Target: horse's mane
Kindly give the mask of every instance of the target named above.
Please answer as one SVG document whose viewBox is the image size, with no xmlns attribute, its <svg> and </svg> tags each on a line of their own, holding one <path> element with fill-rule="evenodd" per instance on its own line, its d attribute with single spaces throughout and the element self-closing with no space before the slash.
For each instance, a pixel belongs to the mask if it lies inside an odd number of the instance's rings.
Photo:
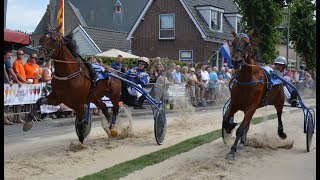
<svg viewBox="0 0 320 180">
<path fill-rule="evenodd" d="M 70 33 L 67 36 L 63 37 L 64 40 L 67 48 L 72 54 L 75 58 L 81 57 L 79 58 L 84 59 L 79 55 L 78 48 L 78 47 L 75 40 L 73 39 L 73 35 L 74 34 Z"/>
</svg>

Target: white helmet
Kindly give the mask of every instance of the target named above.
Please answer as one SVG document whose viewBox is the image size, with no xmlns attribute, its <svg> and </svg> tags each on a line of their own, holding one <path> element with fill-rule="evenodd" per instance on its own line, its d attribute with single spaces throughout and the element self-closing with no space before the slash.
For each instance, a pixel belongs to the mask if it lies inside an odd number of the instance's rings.
<svg viewBox="0 0 320 180">
<path fill-rule="evenodd" d="M 286 58 L 282 56 L 279 56 L 275 59 L 274 64 L 281 64 L 286 65 L 287 63 L 287 62 Z"/>
<path fill-rule="evenodd" d="M 138 61 L 138 62 L 141 61 L 145 62 L 149 67 L 150 62 L 149 64 L 149 59 L 146 57 L 140 57 Z"/>
</svg>

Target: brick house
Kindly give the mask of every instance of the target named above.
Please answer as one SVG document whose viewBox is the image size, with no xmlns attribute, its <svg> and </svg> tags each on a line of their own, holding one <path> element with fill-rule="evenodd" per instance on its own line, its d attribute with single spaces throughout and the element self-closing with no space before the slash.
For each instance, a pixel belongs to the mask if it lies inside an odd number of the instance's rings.
<svg viewBox="0 0 320 180">
<path fill-rule="evenodd" d="M 221 67 L 222 63 L 222 58 L 219 52 L 219 48 L 228 40 L 234 39 L 231 33 L 232 29 L 239 33 L 241 16 L 235 3 L 231 0 L 149 0 L 139 17 L 130 31 L 127 37 L 131 42 L 132 53 L 140 56 L 168 58 L 169 59 L 185 61 L 190 64 L 208 60 L 211 56 L 210 65 Z"/>
</svg>

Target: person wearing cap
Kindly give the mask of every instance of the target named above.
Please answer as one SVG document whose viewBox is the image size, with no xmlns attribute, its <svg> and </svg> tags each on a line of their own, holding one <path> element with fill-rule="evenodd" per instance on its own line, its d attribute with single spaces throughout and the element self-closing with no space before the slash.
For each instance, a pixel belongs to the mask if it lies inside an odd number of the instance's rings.
<svg viewBox="0 0 320 180">
<path fill-rule="evenodd" d="M 287 71 L 285 71 L 285 68 L 287 64 L 287 62 L 286 58 L 282 56 L 278 56 L 274 61 L 274 70 L 280 77 L 284 77 Z M 290 106 L 296 107 L 297 105 L 297 94 L 296 90 L 290 88 L 290 90 L 287 86 L 283 85 L 284 92 L 285 98 L 286 101 L 292 105 Z"/>
<path fill-rule="evenodd" d="M 190 68 L 190 74 L 188 76 L 189 80 L 188 84 L 190 85 L 190 92 L 191 102 L 193 106 L 197 107 L 199 105 L 197 101 L 199 98 L 200 100 L 200 89 L 198 85 L 201 83 L 199 82 L 195 73 L 195 68 L 191 67 L 193 68 Z"/>
<path fill-rule="evenodd" d="M 150 78 L 149 74 L 145 72 L 145 69 L 148 65 L 149 67 L 149 59 L 146 57 L 140 57 L 138 61 L 138 66 L 135 67 L 131 69 L 126 72 L 128 80 L 129 80 L 135 83 L 141 88 L 143 88 L 147 86 L 150 80 Z M 145 99 L 146 99 L 144 95 L 143 95 L 133 87 L 128 87 L 127 89 L 129 94 L 132 96 L 133 96 L 137 97 L 138 101 L 138 103 L 133 105 L 136 106 L 133 108 L 138 109 L 145 109 L 145 107 L 143 107 L 143 103 Z"/>
<path fill-rule="evenodd" d="M 117 61 L 112 63 L 111 65 L 111 69 L 112 68 L 118 71 L 121 71 L 122 65 L 123 57 L 120 53 L 117 58 Z"/>
</svg>

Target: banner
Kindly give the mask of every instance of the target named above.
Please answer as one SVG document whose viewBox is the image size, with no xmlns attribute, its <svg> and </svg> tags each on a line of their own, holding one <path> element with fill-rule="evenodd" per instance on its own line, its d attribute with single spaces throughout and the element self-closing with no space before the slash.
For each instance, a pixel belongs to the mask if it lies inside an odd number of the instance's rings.
<svg viewBox="0 0 320 180">
<path fill-rule="evenodd" d="M 177 96 L 185 96 L 185 93 L 186 89 L 185 85 L 181 85 L 175 84 L 174 85 L 170 85 L 168 88 L 169 97 L 170 96 L 174 96 L 172 97 Z"/>
<path fill-rule="evenodd" d="M 30 104 L 34 104 L 41 96 L 43 87 L 45 86 L 45 83 L 31 84 L 22 84 L 21 88 L 20 86 L 19 88 L 19 84 L 14 84 L 11 86 L 8 84 L 4 83 L 4 106 L 11 105 L 17 105 Z"/>
<path fill-rule="evenodd" d="M 227 43 L 226 41 L 220 49 L 220 51 L 224 59 L 224 62 L 227 63 L 229 68 L 231 68 L 231 59 L 229 45 L 228 40 Z"/>
</svg>

